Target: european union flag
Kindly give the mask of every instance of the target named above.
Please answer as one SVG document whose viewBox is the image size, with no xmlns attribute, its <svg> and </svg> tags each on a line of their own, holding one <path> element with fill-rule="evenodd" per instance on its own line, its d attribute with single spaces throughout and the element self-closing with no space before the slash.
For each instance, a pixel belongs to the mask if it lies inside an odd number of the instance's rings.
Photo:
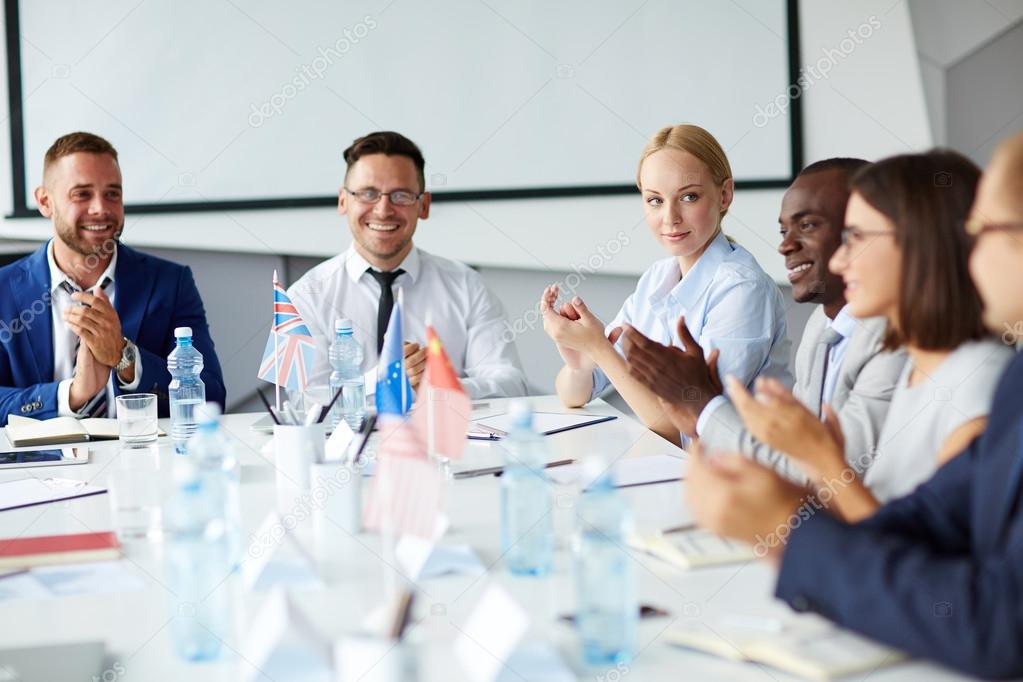
<svg viewBox="0 0 1023 682">
<path fill-rule="evenodd" d="M 409 411 L 412 403 L 412 390 L 405 369 L 402 327 L 401 322 L 401 292 L 392 309 L 379 360 L 375 402 L 378 416 L 388 414 L 403 416 Z"/>
</svg>

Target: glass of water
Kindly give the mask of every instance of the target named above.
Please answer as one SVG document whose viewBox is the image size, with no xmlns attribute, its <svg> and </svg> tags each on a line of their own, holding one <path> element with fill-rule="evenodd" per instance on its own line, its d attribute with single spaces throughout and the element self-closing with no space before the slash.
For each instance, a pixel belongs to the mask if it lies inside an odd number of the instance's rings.
<svg viewBox="0 0 1023 682">
<path fill-rule="evenodd" d="M 116 398 L 116 407 L 119 430 L 119 437 L 122 448 L 145 447 L 155 443 L 158 435 L 157 416 L 157 398 L 155 394 L 142 393 L 121 395 Z"/>
<path fill-rule="evenodd" d="M 150 469 L 119 469 L 111 472 L 108 477 L 108 492 L 115 531 L 122 542 L 147 538 L 155 540 L 161 536 L 162 517 L 161 506 L 164 495 L 163 486 L 165 482 L 159 471 Z"/>
</svg>

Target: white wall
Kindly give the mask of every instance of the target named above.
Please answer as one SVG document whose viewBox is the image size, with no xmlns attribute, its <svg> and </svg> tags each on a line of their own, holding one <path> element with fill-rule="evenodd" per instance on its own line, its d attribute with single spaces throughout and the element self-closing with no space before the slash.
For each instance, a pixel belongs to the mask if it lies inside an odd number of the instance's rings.
<svg viewBox="0 0 1023 682">
<path fill-rule="evenodd" d="M 623 231 L 631 242 L 611 258 L 604 258 L 579 291 L 596 310 L 609 317 L 616 310 L 645 266 L 661 254 L 641 222 L 641 206 L 636 196 L 596 198 L 439 203 L 416 239 L 423 247 L 476 265 L 504 303 L 511 319 L 523 316 L 539 295 L 541 283 L 559 278 L 584 264 Z M 803 95 L 806 162 L 837 155 L 873 158 L 930 147 L 931 137 L 909 11 L 906 3 L 878 0 L 849 3 L 800 2 L 803 64 L 815 68 Z M 124 240 L 133 245 L 174 249 L 179 261 L 193 260 L 185 250 L 214 250 L 231 243 L 234 252 L 252 254 L 251 268 L 266 269 L 266 258 L 282 255 L 325 257 L 343 249 L 349 241 L 344 223 L 329 208 L 238 213 L 158 215 L 129 218 Z M 213 306 L 214 299 L 237 288 L 236 269 L 245 265 L 244 256 L 231 256 L 231 271 L 220 269 L 217 257 L 195 256 L 195 268 L 214 327 L 223 363 L 240 369 L 229 378 L 228 389 L 234 399 L 247 397 L 256 381 L 245 378 L 245 367 L 254 375 L 262 344 L 246 343 L 245 335 L 260 324 L 260 315 L 242 317 L 229 300 Z M 739 192 L 726 225 L 728 233 L 753 252 L 767 271 L 783 282 L 782 260 L 777 253 L 777 213 L 782 191 Z M 517 340 L 532 384 L 549 392 L 558 363 L 556 353 L 537 326 Z M 43 220 L 4 220 L 0 236 L 19 239 L 46 239 L 51 230 Z M 2 186 L 5 207 L 10 205 L 8 180 Z M 7 175 L 9 163 L 0 157 L 0 175 Z M 261 292 L 245 289 L 246 298 L 259 296 Z M 293 270 L 297 273 L 308 263 L 303 258 Z M 789 332 L 798 339 L 799 328 Z"/>
</svg>

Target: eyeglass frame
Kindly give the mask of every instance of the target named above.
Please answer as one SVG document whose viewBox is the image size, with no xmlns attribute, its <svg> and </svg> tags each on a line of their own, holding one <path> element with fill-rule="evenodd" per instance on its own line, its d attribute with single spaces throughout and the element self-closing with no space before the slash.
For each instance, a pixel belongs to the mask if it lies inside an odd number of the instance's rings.
<svg viewBox="0 0 1023 682">
<path fill-rule="evenodd" d="M 344 185 L 342 189 L 362 203 L 372 205 L 378 204 L 382 197 L 387 196 L 389 201 L 396 206 L 408 207 L 414 205 L 421 200 L 425 192 L 414 193 L 407 190 L 396 190 L 389 192 L 381 192 L 377 190 L 370 189 L 360 190 L 353 190 Z M 408 203 L 401 203 L 394 200 L 393 195 L 400 195 L 402 194 L 410 196 L 413 199 Z M 366 192 L 378 194 L 375 199 L 368 199 L 363 196 Z"/>
<path fill-rule="evenodd" d="M 969 219 L 964 222 L 964 228 L 967 234 L 974 237 L 978 237 L 985 233 L 1023 231 L 1023 222 L 997 222 L 987 223 L 980 219 Z"/>
<path fill-rule="evenodd" d="M 895 236 L 895 231 L 865 230 L 858 228 L 853 228 L 845 227 L 840 232 L 841 246 L 848 248 L 849 246 L 849 238 L 854 232 L 857 237 L 881 236 Z"/>
</svg>

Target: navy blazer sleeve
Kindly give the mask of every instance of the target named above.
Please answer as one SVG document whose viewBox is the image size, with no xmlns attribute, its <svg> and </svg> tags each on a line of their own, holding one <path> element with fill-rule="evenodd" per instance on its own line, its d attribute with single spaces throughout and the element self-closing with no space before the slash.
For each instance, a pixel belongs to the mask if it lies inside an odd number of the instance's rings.
<svg viewBox="0 0 1023 682">
<path fill-rule="evenodd" d="M 168 388 L 171 378 L 167 368 L 167 356 L 175 345 L 174 328 L 184 326 L 192 327 L 194 347 L 203 355 L 204 366 L 201 376 L 205 384 L 206 399 L 225 406 L 226 394 L 222 371 L 209 330 L 203 304 L 189 267 L 182 267 L 180 271 L 174 303 L 171 307 L 172 317 L 161 348 L 145 347 L 137 341 L 142 369 L 142 379 L 137 391 L 156 393 L 159 397 L 161 414 L 167 415 Z"/>
<path fill-rule="evenodd" d="M 47 419 L 58 416 L 57 391 L 59 382 L 55 381 L 41 383 L 25 387 L 12 387 L 11 357 L 5 352 L 0 352 L 0 425 L 6 426 L 9 415 L 27 416 L 36 419 Z"/>
<path fill-rule="evenodd" d="M 884 507 L 871 520 L 851 526 L 827 514 L 817 514 L 792 532 L 782 562 L 775 594 L 798 610 L 814 610 L 839 624 L 919 656 L 938 660 L 965 672 L 985 677 L 1014 677 L 1023 673 L 1023 544 L 1019 536 L 988 554 L 972 553 L 968 536 L 971 480 L 979 453 L 976 443 L 940 469 L 934 478 L 909 496 Z"/>
</svg>

